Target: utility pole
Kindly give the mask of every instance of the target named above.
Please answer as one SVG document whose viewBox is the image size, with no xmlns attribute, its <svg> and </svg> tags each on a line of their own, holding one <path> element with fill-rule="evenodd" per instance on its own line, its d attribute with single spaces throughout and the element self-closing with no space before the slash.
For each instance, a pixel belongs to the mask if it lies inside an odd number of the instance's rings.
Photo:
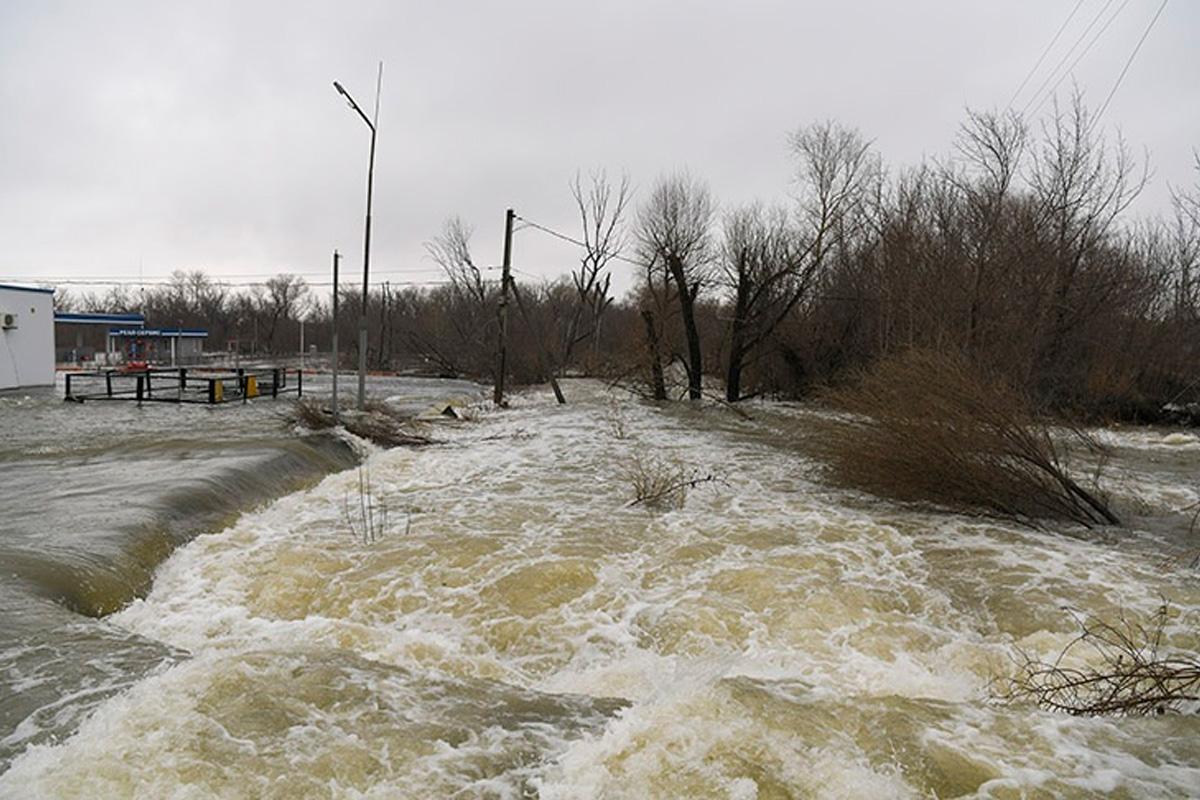
<svg viewBox="0 0 1200 800">
<path fill-rule="evenodd" d="M 502 270 L 502 286 L 500 303 L 498 311 L 499 319 L 499 340 L 497 372 L 494 389 L 494 404 L 498 406 L 504 406 L 504 389 L 506 368 L 507 344 L 507 308 L 509 291 L 511 267 L 511 253 L 514 215 L 514 210 L 510 208 L 506 210 Z"/>
<path fill-rule="evenodd" d="M 338 299 L 339 293 L 338 280 L 340 255 L 335 248 L 333 255 L 333 284 L 332 307 L 332 340 L 331 344 L 333 368 L 332 377 L 332 412 L 334 425 L 340 424 L 338 404 L 338 371 L 340 359 L 338 340 Z"/>
</svg>

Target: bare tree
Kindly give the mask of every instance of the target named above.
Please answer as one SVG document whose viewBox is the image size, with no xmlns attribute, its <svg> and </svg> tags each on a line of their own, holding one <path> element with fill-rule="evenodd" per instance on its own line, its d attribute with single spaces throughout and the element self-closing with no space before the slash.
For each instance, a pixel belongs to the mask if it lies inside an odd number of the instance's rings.
<svg viewBox="0 0 1200 800">
<path fill-rule="evenodd" d="M 798 235 L 789 224 L 787 212 L 780 208 L 767 208 L 757 204 L 730 212 L 725 218 L 721 263 L 724 283 L 732 294 L 732 312 L 729 323 L 729 351 L 726 375 L 726 399 L 733 403 L 742 398 L 742 371 L 751 353 L 774 329 L 807 289 L 812 273 L 797 269 L 801 255 Z"/>
<path fill-rule="evenodd" d="M 695 317 L 696 300 L 702 288 L 711 280 L 713 251 L 711 229 L 715 208 L 710 192 L 705 184 L 684 172 L 661 178 L 638 215 L 637 234 L 640 255 L 646 266 L 647 288 L 654 292 L 672 293 L 678 303 L 686 344 L 689 399 L 698 400 L 702 395 L 703 359 L 699 332 Z M 648 332 L 655 325 L 648 323 Z M 658 342 L 650 342 L 654 349 Z"/>
<path fill-rule="evenodd" d="M 228 288 L 213 281 L 201 270 L 194 270 L 186 274 L 187 293 L 190 305 L 201 322 L 217 321 L 221 316 L 229 297 L 229 292 Z"/>
<path fill-rule="evenodd" d="M 440 233 L 423 245 L 427 253 L 446 275 L 455 291 L 484 303 L 486 297 L 486 291 L 481 272 L 472 259 L 470 242 L 473 231 L 460 217 L 455 216 L 446 220 Z"/>
<path fill-rule="evenodd" d="M 274 276 L 266 281 L 265 292 L 261 295 L 262 307 L 265 312 L 267 325 L 266 336 L 268 350 L 274 352 L 276 335 L 280 321 L 292 320 L 298 315 L 310 290 L 302 277 L 285 273 Z"/>
<path fill-rule="evenodd" d="M 1032 370 L 1043 384 L 1052 380 L 1064 339 L 1074 322 L 1072 295 L 1081 271 L 1086 269 L 1088 258 L 1099 251 L 1113 232 L 1117 220 L 1146 185 L 1149 174 L 1146 163 L 1140 169 L 1120 137 L 1111 149 L 1101 135 L 1094 132 L 1093 117 L 1076 91 L 1067 110 L 1060 110 L 1057 105 L 1050 121 L 1043 128 L 1042 141 L 1033 149 L 1029 183 L 1043 228 L 1050 234 L 1054 258 L 1039 324 L 1039 341 Z"/>
<path fill-rule="evenodd" d="M 54 310 L 60 312 L 76 312 L 81 306 L 81 299 L 78 298 L 67 289 L 63 288 L 59 288 L 55 290 L 54 299 Z"/>
<path fill-rule="evenodd" d="M 598 336 L 602 316 L 612 301 L 610 294 L 611 274 L 609 267 L 612 260 L 619 257 L 626 245 L 625 215 L 632 193 L 629 178 L 625 174 L 615 186 L 603 170 L 591 174 L 586 190 L 578 172 L 570 186 L 580 215 L 584 252 L 578 268 L 570 273 L 577 295 L 577 301 L 566 329 L 560 361 L 559 371 L 569 365 L 576 346 L 591 337 L 595 340 Z"/>
<path fill-rule="evenodd" d="M 1200 153 L 1194 153 L 1194 159 L 1198 182 L 1193 193 L 1172 189 L 1173 220 L 1170 234 L 1171 246 L 1171 270 L 1174 276 L 1173 285 L 1173 313 L 1177 320 L 1188 321 L 1200 319 L 1200 266 Z"/>
<path fill-rule="evenodd" d="M 965 198 L 971 235 L 966 243 L 971 270 L 967 324 L 967 352 L 976 353 L 979 347 L 981 312 L 986 286 L 1000 270 L 1000 262 L 1005 255 L 999 245 L 1003 214 L 1010 200 L 1013 183 L 1018 174 L 1027 139 L 1027 126 L 1016 112 L 977 112 L 967 109 L 967 120 L 960 126 L 955 148 L 965 163 L 970 179 L 959 184 Z"/>
<path fill-rule="evenodd" d="M 411 341 L 448 374 L 484 374 L 493 367 L 482 367 L 482 361 L 491 364 L 494 348 L 484 340 L 494 321 L 489 311 L 495 293 L 482 276 L 482 271 L 474 262 L 471 251 L 472 229 L 456 215 L 445 222 L 441 232 L 424 245 L 428 254 L 447 276 L 450 282 L 438 299 L 446 306 L 440 319 L 451 329 L 432 336 L 414 333 Z"/>
<path fill-rule="evenodd" d="M 871 155 L 869 145 L 857 131 L 827 121 L 802 128 L 792 135 L 789 142 L 798 161 L 798 225 L 792 225 L 783 210 L 751 206 L 731 214 L 726 220 L 722 259 L 724 280 L 733 297 L 733 312 L 729 327 L 730 350 L 726 374 L 726 398 L 731 403 L 742 397 L 742 373 L 746 361 L 810 293 L 835 241 L 856 235 L 867 228 L 866 218 L 859 214 L 879 172 L 877 160 Z"/>
</svg>

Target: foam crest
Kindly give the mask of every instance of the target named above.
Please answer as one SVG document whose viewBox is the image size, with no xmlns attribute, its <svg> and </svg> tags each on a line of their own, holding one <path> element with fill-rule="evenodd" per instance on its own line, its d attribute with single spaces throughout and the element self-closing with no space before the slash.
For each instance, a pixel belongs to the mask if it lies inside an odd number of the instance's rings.
<svg viewBox="0 0 1200 800">
<path fill-rule="evenodd" d="M 371 546 L 356 540 L 346 519 L 359 501 L 356 470 L 335 474 L 178 550 L 158 571 L 153 590 L 112 619 L 132 632 L 187 650 L 194 658 L 107 702 L 66 745 L 29 751 L 0 785 L 26 780 L 49 797 L 69 795 L 70 777 L 96 771 L 115 796 L 145 796 L 188 779 L 221 797 L 246 780 L 267 796 L 282 789 L 319 796 L 516 796 L 535 789 L 543 797 L 894 797 L 1048 791 L 1079 797 L 1108 785 L 1132 793 L 1168 793 L 1200 766 L 1184 749 L 1200 732 L 1196 721 L 1089 723 L 988 706 L 987 681 L 1010 665 L 1015 643 L 1035 654 L 1054 654 L 1074 633 L 1064 604 L 1091 615 L 1152 608 L 1165 596 L 1186 611 L 1200 611 L 1200 587 L 1164 571 L 1150 555 L 1114 543 L 908 510 L 823 487 L 810 464 L 786 447 L 786 425 L 803 424 L 804 413 L 790 411 L 774 422 L 626 404 L 616 427 L 608 399 L 598 392 L 562 409 L 538 395 L 520 396 L 511 410 L 443 431 L 444 445 L 418 450 L 373 451 L 366 462 L 373 499 L 388 506 L 393 525 Z M 680 509 L 654 513 L 630 504 L 629 465 L 639 455 L 719 474 L 723 481 L 694 488 Z M 1165 750 L 1179 770 L 1155 776 L 1153 766 Z M 1088 764 L 1115 770 L 1085 781 Z M 1167 634 L 1175 644 L 1189 641 L 1182 627 Z"/>
</svg>

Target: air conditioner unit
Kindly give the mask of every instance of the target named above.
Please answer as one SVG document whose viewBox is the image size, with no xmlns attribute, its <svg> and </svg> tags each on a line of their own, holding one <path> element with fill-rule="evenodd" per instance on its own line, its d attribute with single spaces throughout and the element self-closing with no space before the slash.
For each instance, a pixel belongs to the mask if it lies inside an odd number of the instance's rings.
<svg viewBox="0 0 1200 800">
<path fill-rule="evenodd" d="M 0 312 L 0 328 L 7 330 L 10 329 L 15 329 L 18 327 L 17 322 L 17 316 L 15 313 L 5 312 Z"/>
</svg>

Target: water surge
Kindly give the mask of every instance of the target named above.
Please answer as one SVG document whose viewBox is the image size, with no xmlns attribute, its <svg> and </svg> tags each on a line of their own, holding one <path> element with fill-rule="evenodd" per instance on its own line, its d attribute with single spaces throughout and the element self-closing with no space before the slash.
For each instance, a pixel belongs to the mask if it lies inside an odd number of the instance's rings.
<svg viewBox="0 0 1200 800">
<path fill-rule="evenodd" d="M 1200 716 L 1082 720 L 990 701 L 988 681 L 1011 667 L 1015 649 L 1051 657 L 1076 635 L 1068 607 L 1082 614 L 1150 613 L 1164 598 L 1179 612 L 1165 633 L 1167 645 L 1195 651 L 1200 589 L 1194 575 L 1162 566 L 1166 528 L 1093 535 L 1081 530 L 1040 531 L 897 506 L 828 487 L 791 441 L 802 434 L 803 416 L 762 409 L 748 422 L 719 411 L 666 410 L 625 402 L 619 409 L 597 388 L 577 387 L 567 408 L 535 395 L 519 398 L 514 409 L 442 431 L 443 447 L 373 452 L 367 461 L 374 498 L 389 507 L 390 528 L 372 545 L 353 536 L 343 509 L 358 490 L 357 470 L 343 470 L 187 542 L 158 567 L 150 591 L 104 621 L 114 631 L 188 658 L 167 659 L 98 704 L 71 737 L 27 746 L 0 780 L 2 797 L 426 797 L 661 798 L 1186 796 L 1200 786 Z M 633 460 L 651 457 L 717 473 L 723 480 L 695 488 L 678 510 L 650 511 L 630 504 Z M 1159 474 L 1148 455 L 1125 473 L 1131 497 L 1144 477 L 1156 481 L 1143 498 L 1145 519 L 1172 520 L 1185 493 L 1174 467 Z M 1171 443 L 1124 437 L 1121 446 L 1144 456 Z"/>
</svg>

